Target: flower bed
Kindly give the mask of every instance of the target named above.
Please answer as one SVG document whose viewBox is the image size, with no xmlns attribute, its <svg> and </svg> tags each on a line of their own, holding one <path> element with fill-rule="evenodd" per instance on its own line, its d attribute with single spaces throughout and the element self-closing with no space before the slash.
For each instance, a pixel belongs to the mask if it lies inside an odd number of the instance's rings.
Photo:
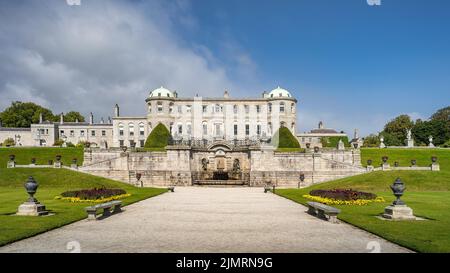
<svg viewBox="0 0 450 273">
<path fill-rule="evenodd" d="M 130 196 L 132 194 L 127 194 L 125 190 L 119 189 L 93 188 L 95 189 L 86 189 L 74 191 L 68 191 L 63 193 L 59 196 L 54 199 L 65 200 L 72 202 L 92 202 L 99 203 L 106 202 L 123 198 Z"/>
<path fill-rule="evenodd" d="M 349 189 L 334 189 L 332 190 L 313 190 L 308 194 L 303 196 L 303 197 L 311 200 L 329 205 L 366 205 L 372 202 L 386 202 L 382 197 L 377 197 L 377 195 L 372 193 L 362 192 L 356 191 Z"/>
</svg>

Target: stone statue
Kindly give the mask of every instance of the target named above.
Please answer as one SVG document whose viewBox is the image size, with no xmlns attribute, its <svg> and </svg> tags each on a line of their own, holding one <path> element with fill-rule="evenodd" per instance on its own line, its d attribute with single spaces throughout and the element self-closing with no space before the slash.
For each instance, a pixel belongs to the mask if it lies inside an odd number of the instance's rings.
<svg viewBox="0 0 450 273">
<path fill-rule="evenodd" d="M 342 140 L 340 138 L 338 144 L 337 149 L 340 150 L 345 150 L 345 146 Z"/>
<path fill-rule="evenodd" d="M 235 159 L 233 163 L 233 172 L 236 173 L 240 172 L 240 164 L 239 159 Z"/>
<path fill-rule="evenodd" d="M 378 147 L 383 148 L 385 148 L 386 147 L 384 143 L 384 138 L 382 135 L 380 138 L 380 146 Z"/>
<path fill-rule="evenodd" d="M 408 129 L 407 132 L 407 139 L 408 141 L 412 139 L 412 136 L 411 129 Z"/>
<path fill-rule="evenodd" d="M 429 139 L 429 145 L 427 145 L 431 148 L 434 148 L 435 147 L 433 143 L 433 138 L 430 134 Z"/>
<path fill-rule="evenodd" d="M 414 147 L 414 140 L 412 138 L 412 134 L 411 129 L 408 129 L 407 132 L 407 147 L 411 148 Z"/>
<path fill-rule="evenodd" d="M 206 171 L 207 169 L 207 164 L 209 163 L 207 159 L 205 158 L 204 157 L 201 161 L 203 171 Z"/>
</svg>

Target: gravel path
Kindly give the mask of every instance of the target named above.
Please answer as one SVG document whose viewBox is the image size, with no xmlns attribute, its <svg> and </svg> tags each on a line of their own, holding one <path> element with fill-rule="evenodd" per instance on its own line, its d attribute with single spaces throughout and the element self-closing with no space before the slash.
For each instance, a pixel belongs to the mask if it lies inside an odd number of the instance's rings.
<svg viewBox="0 0 450 273">
<path fill-rule="evenodd" d="M 308 215 L 304 206 L 270 193 L 265 194 L 261 188 L 227 188 L 177 187 L 174 193 L 168 193 L 133 204 L 124 208 L 124 212 L 99 221 L 91 221 L 83 220 L 0 248 L 0 252 L 69 252 L 74 247 L 82 252 L 370 252 L 371 246 L 380 246 L 381 252 L 409 252 L 408 250 L 345 223 L 333 224 Z"/>
</svg>

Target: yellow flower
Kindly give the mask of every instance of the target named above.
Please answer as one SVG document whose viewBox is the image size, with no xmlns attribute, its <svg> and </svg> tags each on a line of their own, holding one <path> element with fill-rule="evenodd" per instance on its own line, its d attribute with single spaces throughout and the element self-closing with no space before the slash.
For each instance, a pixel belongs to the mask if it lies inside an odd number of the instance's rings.
<svg viewBox="0 0 450 273">
<path fill-rule="evenodd" d="M 304 195 L 303 196 L 303 197 L 317 202 L 322 203 L 329 205 L 358 205 L 360 206 L 375 202 L 385 202 L 384 198 L 382 197 L 377 197 L 376 199 L 368 200 L 364 199 L 350 200 L 339 200 L 317 196 L 313 196 L 308 194 Z"/>
<path fill-rule="evenodd" d="M 59 200 L 63 200 L 68 201 L 74 203 L 100 203 L 107 202 L 119 199 L 125 198 L 131 196 L 131 194 L 121 194 L 123 195 L 118 195 L 100 199 L 92 200 L 81 199 L 77 197 L 66 197 L 56 196 L 55 199 Z"/>
</svg>

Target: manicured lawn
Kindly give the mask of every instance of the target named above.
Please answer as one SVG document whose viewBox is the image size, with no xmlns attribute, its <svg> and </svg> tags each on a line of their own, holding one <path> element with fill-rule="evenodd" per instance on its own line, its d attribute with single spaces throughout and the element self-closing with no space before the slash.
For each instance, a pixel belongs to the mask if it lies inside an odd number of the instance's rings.
<svg viewBox="0 0 450 273">
<path fill-rule="evenodd" d="M 371 232 L 399 244 L 419 252 L 450 252 L 450 150 L 430 149 L 415 149 L 411 150 L 399 149 L 362 149 L 363 163 L 369 158 L 373 159 L 375 164 L 381 164 L 381 157 L 385 155 L 389 156 L 391 162 L 399 161 L 401 165 L 408 166 L 411 159 L 416 159 L 419 165 L 425 166 L 430 164 L 430 157 L 434 155 L 438 156 L 441 168 L 441 172 L 413 171 L 399 171 L 375 172 L 316 185 L 303 189 L 277 189 L 277 194 L 303 204 L 309 201 L 301 196 L 315 189 L 351 188 L 357 190 L 373 192 L 386 199 L 386 203 L 375 203 L 364 206 L 336 206 L 342 210 L 339 219 Z M 403 200 L 412 208 L 417 216 L 430 219 L 426 221 L 402 222 L 381 221 L 375 217 L 383 212 L 385 207 L 394 201 L 394 197 L 389 187 L 398 176 L 405 182 L 407 188 Z"/>
<path fill-rule="evenodd" d="M 127 205 L 166 192 L 166 189 L 146 188 L 138 188 L 119 182 L 103 178 L 64 169 L 27 169 L 17 168 L 15 169 L 0 169 L 0 245 L 2 245 L 59 227 L 86 218 L 85 207 L 91 205 L 91 203 L 71 203 L 67 201 L 57 200 L 53 198 L 65 191 L 98 187 L 117 188 L 122 188 L 132 195 L 122 200 L 124 205 Z M 18 206 L 26 200 L 28 196 L 23 185 L 31 174 L 39 184 L 39 188 L 35 197 L 42 203 L 55 215 L 51 216 L 37 217 L 15 216 Z"/>
<path fill-rule="evenodd" d="M 25 165 L 30 164 L 32 158 L 36 158 L 36 163 L 39 165 L 47 165 L 49 160 L 55 161 L 56 154 L 62 156 L 61 160 L 64 165 L 71 165 L 72 159 L 77 158 L 78 165 L 82 165 L 83 161 L 83 148 L 70 148 L 48 147 L 25 147 L 23 148 L 0 148 L 0 169 L 7 168 L 7 163 L 9 159 L 9 154 L 13 154 L 17 157 L 15 158 L 16 164 L 21 165 Z"/>
</svg>

